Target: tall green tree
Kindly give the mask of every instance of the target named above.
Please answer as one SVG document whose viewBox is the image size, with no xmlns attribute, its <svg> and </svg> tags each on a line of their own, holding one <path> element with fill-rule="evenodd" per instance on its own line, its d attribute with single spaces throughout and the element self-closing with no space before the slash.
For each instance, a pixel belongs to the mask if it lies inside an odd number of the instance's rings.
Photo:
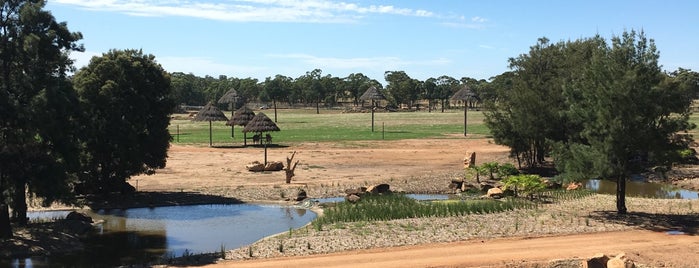
<svg viewBox="0 0 699 268">
<path fill-rule="evenodd" d="M 511 154 L 528 166 L 536 166 L 544 162 L 545 156 L 549 154 L 552 148 L 550 141 L 563 139 L 566 126 L 561 115 L 564 109 L 562 95 L 565 75 L 563 73 L 566 67 L 564 52 L 566 48 L 566 43 L 551 44 L 547 38 L 541 38 L 535 45 L 531 47 L 529 53 L 510 59 L 511 76 L 507 77 L 506 87 L 495 87 L 493 92 L 496 96 L 487 98 L 485 117 L 485 123 L 490 128 L 496 143 L 506 145 L 511 148 Z"/>
<path fill-rule="evenodd" d="M 99 57 L 93 57 L 88 65 L 75 74 L 74 83 L 82 104 L 81 108 L 86 116 L 83 133 L 85 133 L 83 163 L 84 170 L 81 174 L 81 179 L 87 192 L 106 193 L 130 191 L 130 186 L 126 182 L 131 176 L 152 172 L 156 169 L 165 167 L 168 147 L 171 137 L 167 128 L 175 105 L 171 97 L 170 77 L 156 61 L 154 56 L 144 54 L 139 50 L 112 50 Z"/>
<path fill-rule="evenodd" d="M 20 224 L 26 224 L 26 193 L 45 198 L 46 202 L 69 197 L 68 187 L 70 176 L 74 171 L 71 166 L 74 161 L 76 144 L 72 134 L 74 107 L 71 102 L 75 99 L 65 74 L 72 69 L 72 60 L 68 58 L 69 51 L 83 51 L 82 46 L 76 43 L 83 37 L 80 33 L 70 32 L 66 23 L 58 23 L 49 11 L 44 10 L 45 1 L 0 1 L 0 209 L 0 213 L 6 213 L 8 203 L 13 212 L 12 218 Z M 2 220 L 0 224 L 0 237 L 6 237 L 12 234 L 9 222 Z M 10 215 L 1 215 L 0 219 L 7 219 Z"/>
<path fill-rule="evenodd" d="M 277 74 L 274 78 L 267 77 L 264 83 L 264 94 L 270 98 L 273 102 L 274 116 L 274 121 L 277 122 L 277 103 L 278 101 L 288 97 L 289 89 L 291 89 L 292 83 L 293 80 L 289 77 Z"/>
<path fill-rule="evenodd" d="M 348 98 L 352 99 L 355 106 L 359 106 L 359 98 L 371 85 L 370 83 L 371 79 L 363 74 L 361 73 L 351 73 L 348 77 L 344 78 L 345 82 L 346 82 L 343 95 Z"/>
<path fill-rule="evenodd" d="M 692 100 L 690 92 L 675 84 L 667 82 L 658 63 L 659 54 L 652 39 L 647 39 L 643 32 L 630 31 L 611 38 L 611 46 L 598 37 L 590 40 L 597 45 L 590 56 L 590 64 L 583 67 L 576 79 L 565 91 L 566 103 L 570 108 L 566 111 L 568 119 L 581 128 L 577 135 L 571 135 L 568 141 L 560 144 L 556 153 L 557 165 L 567 176 L 580 176 L 610 178 L 616 180 L 617 185 L 616 198 L 616 206 L 619 214 L 628 213 L 625 201 L 626 181 L 630 175 L 641 171 L 645 168 L 656 163 L 663 162 L 667 153 L 686 147 L 691 137 L 687 135 L 676 135 L 694 127 L 688 121 L 690 112 L 689 108 Z"/>
<path fill-rule="evenodd" d="M 444 112 L 448 104 L 449 99 L 458 89 L 459 85 L 459 81 L 454 78 L 449 76 L 444 75 L 437 78 L 435 82 L 436 84 L 436 96 L 441 102 L 441 112 Z"/>
<path fill-rule="evenodd" d="M 197 82 L 202 79 L 191 73 L 187 74 L 180 72 L 175 72 L 170 75 L 171 79 L 172 97 L 174 102 L 177 104 L 196 105 L 201 106 L 205 105 L 207 102 L 204 92 L 204 88 L 201 88 L 202 83 Z"/>
<path fill-rule="evenodd" d="M 420 91 L 419 82 L 418 80 L 410 78 L 404 71 L 385 71 L 385 79 L 388 83 L 386 89 L 390 95 L 386 96 L 397 105 L 405 104 L 411 107 L 413 103 L 417 100 Z"/>
</svg>

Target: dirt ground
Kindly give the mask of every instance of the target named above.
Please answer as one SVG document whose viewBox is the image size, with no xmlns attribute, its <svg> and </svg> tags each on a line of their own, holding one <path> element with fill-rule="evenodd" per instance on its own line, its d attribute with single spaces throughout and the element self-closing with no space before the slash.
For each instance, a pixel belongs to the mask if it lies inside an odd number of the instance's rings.
<svg viewBox="0 0 699 268">
<path fill-rule="evenodd" d="M 339 268 L 370 267 L 538 267 L 575 267 L 581 263 L 583 259 L 591 257 L 599 253 L 613 255 L 624 253 L 632 260 L 650 267 L 699 267 L 699 238 L 686 235 L 669 235 L 664 232 L 638 231 L 613 232 L 545 237 L 512 238 L 432 244 L 390 248 L 384 248 L 291 258 L 280 258 L 230 262 L 225 262 L 209 266 L 216 267 L 260 268 L 265 267 L 327 267 Z M 557 260 L 567 260 L 554 266 Z"/>
<path fill-rule="evenodd" d="M 664 232 L 634 231 L 600 233 L 532 238 L 513 238 L 479 241 L 470 241 L 354 251 L 304 257 L 225 262 L 214 266 L 219 267 L 503 267 L 539 267 L 527 265 L 538 262 L 546 263 L 551 260 L 589 257 L 597 253 L 613 254 L 624 252 L 634 260 L 656 267 L 699 267 L 699 237 L 687 235 L 669 235 Z M 510 149 L 493 144 L 491 140 L 481 139 L 448 138 L 392 141 L 345 142 L 337 144 L 323 143 L 306 143 L 267 147 L 267 160 L 285 162 L 285 158 L 296 152 L 294 160 L 300 160 L 292 186 L 307 185 L 361 184 L 365 185 L 388 179 L 407 179 L 447 171 L 457 171 L 462 169 L 464 156 L 470 151 L 477 152 L 477 164 L 491 161 L 512 162 L 507 156 Z M 264 147 L 239 147 L 213 148 L 193 146 L 172 145 L 166 169 L 158 171 L 156 175 L 134 177 L 129 181 L 141 191 L 193 191 L 217 193 L 227 188 L 232 189 L 243 187 L 286 187 L 283 172 L 251 173 L 244 168 L 248 162 L 264 160 Z"/>
<path fill-rule="evenodd" d="M 353 142 L 336 144 L 330 143 L 305 143 L 282 146 L 271 146 L 267 148 L 267 160 L 286 163 L 286 158 L 296 151 L 294 161 L 300 160 L 292 185 L 350 184 L 354 182 L 358 184 L 367 184 L 388 179 L 400 179 L 423 176 L 446 171 L 457 171 L 463 168 L 463 159 L 468 151 L 477 152 L 477 163 L 493 161 L 504 162 L 511 161 L 507 156 L 509 148 L 496 145 L 486 139 L 419 139 L 417 140 Z M 148 176 L 144 175 L 132 178 L 129 183 L 137 187 L 139 191 L 201 191 L 208 192 L 212 189 L 258 186 L 284 186 L 285 172 L 275 172 L 255 173 L 247 171 L 245 165 L 253 161 L 264 161 L 264 147 L 229 147 L 219 148 L 173 145 L 170 150 L 166 169 L 158 170 L 156 175 Z"/>
</svg>

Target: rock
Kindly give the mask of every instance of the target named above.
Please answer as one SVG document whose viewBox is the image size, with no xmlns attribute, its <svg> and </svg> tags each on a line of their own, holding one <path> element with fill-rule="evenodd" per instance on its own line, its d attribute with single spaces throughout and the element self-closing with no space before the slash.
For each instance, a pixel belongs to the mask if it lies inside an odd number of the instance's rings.
<svg viewBox="0 0 699 268">
<path fill-rule="evenodd" d="M 542 181 L 546 186 L 547 189 L 558 189 L 562 187 L 563 186 L 559 183 L 554 181 L 552 181 L 549 179 L 543 179 Z"/>
<path fill-rule="evenodd" d="M 93 219 L 85 214 L 76 211 L 72 211 L 66 216 L 66 220 L 71 221 L 79 221 L 89 223 L 93 223 Z"/>
<path fill-rule="evenodd" d="M 374 185 L 367 188 L 366 191 L 366 192 L 374 194 L 378 194 L 389 193 L 390 191 L 390 185 L 386 184 L 377 184 L 379 185 Z"/>
<path fill-rule="evenodd" d="M 460 188 L 462 192 L 464 192 L 471 191 L 476 189 L 476 186 L 472 184 L 467 183 L 463 183 Z"/>
<path fill-rule="evenodd" d="M 502 189 L 495 187 L 488 189 L 486 196 L 491 198 L 498 199 L 503 197 L 504 193 L 502 190 Z"/>
<path fill-rule="evenodd" d="M 582 183 L 578 182 L 571 182 L 571 183 L 567 185 L 566 190 L 568 191 L 577 190 L 582 188 Z"/>
<path fill-rule="evenodd" d="M 474 152 L 467 152 L 467 153 L 463 161 L 464 163 L 464 168 L 467 169 L 468 169 L 475 166 L 476 158 L 476 153 Z"/>
<path fill-rule="evenodd" d="M 246 165 L 246 169 L 252 172 L 259 172 L 264 171 L 265 167 L 266 166 L 258 161 L 254 161 Z"/>
<path fill-rule="evenodd" d="M 609 259 L 609 257 L 604 254 L 600 253 L 582 261 L 582 267 L 585 268 L 606 268 L 606 265 Z"/>
<path fill-rule="evenodd" d="M 296 199 L 294 200 L 299 201 L 301 201 L 307 198 L 307 194 L 305 190 L 301 189 L 299 189 L 297 195 Z"/>
<path fill-rule="evenodd" d="M 85 214 L 75 211 L 71 211 L 66 217 L 64 221 L 62 221 L 62 226 L 64 230 L 68 230 L 69 232 L 81 235 L 86 233 L 93 229 L 92 222 L 93 224 L 93 219 Z"/>
<path fill-rule="evenodd" d="M 366 192 L 367 188 L 365 187 L 359 187 L 357 188 L 349 188 L 344 191 L 346 195 L 350 195 L 353 194 L 359 196 L 360 196 Z"/>
<path fill-rule="evenodd" d="M 352 194 L 345 196 L 345 198 L 346 200 L 352 203 L 357 203 L 361 198 L 360 196 Z"/>
<path fill-rule="evenodd" d="M 621 253 L 619 254 L 613 258 L 608 260 L 606 264 L 606 268 L 634 268 L 636 267 L 634 262 L 629 259 L 628 258 L 625 253 Z"/>
<path fill-rule="evenodd" d="M 284 164 L 282 162 L 278 161 L 271 161 L 273 162 L 268 162 L 267 165 L 264 166 L 264 171 L 279 171 L 283 169 L 284 168 Z"/>
<path fill-rule="evenodd" d="M 490 189 L 496 187 L 493 184 L 485 182 L 481 182 L 480 185 L 480 190 L 484 192 L 486 192 Z"/>
</svg>

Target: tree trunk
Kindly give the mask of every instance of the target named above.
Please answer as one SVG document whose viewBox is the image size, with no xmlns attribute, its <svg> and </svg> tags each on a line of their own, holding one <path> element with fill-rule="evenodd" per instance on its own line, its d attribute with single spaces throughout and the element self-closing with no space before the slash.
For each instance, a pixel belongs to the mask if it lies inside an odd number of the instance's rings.
<svg viewBox="0 0 699 268">
<path fill-rule="evenodd" d="M 277 120 L 277 110 L 276 99 L 273 99 L 274 115 L 274 121 L 276 124 Z"/>
<path fill-rule="evenodd" d="M 627 209 L 625 203 L 626 180 L 626 176 L 621 175 L 617 177 L 617 180 L 616 202 L 617 210 L 618 214 L 625 214 L 627 213 Z"/>
<path fill-rule="evenodd" d="M 24 179 L 17 179 L 17 181 L 14 190 L 13 204 L 12 208 L 13 208 L 12 216 L 19 226 L 24 226 L 27 224 L 27 214 L 26 191 L 26 184 Z"/>
<path fill-rule="evenodd" d="M 12 233 L 12 229 L 10 223 L 8 206 L 6 204 L 2 203 L 1 205 L 0 203 L 0 238 L 4 239 L 6 238 L 10 238 L 13 236 Z"/>
</svg>

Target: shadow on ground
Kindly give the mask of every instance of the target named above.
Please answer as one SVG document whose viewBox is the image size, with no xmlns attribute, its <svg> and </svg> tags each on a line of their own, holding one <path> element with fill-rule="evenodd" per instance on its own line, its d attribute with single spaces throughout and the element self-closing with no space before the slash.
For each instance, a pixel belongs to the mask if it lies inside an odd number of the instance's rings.
<svg viewBox="0 0 699 268">
<path fill-rule="evenodd" d="M 211 204 L 238 204 L 243 202 L 238 199 L 234 198 L 203 194 L 196 192 L 136 192 L 128 194 L 114 194 L 104 197 L 90 196 L 85 199 L 87 206 L 94 210 L 105 209 L 120 209 L 146 207 L 175 206 L 182 205 Z"/>
<path fill-rule="evenodd" d="M 699 230 L 699 215 L 656 214 L 641 212 L 630 212 L 626 214 L 619 214 L 615 211 L 597 211 L 590 214 L 591 219 L 603 222 L 622 224 L 629 226 L 642 228 L 648 230 L 662 232 L 668 232 L 675 231 L 682 232 L 689 235 L 697 235 Z"/>
</svg>

